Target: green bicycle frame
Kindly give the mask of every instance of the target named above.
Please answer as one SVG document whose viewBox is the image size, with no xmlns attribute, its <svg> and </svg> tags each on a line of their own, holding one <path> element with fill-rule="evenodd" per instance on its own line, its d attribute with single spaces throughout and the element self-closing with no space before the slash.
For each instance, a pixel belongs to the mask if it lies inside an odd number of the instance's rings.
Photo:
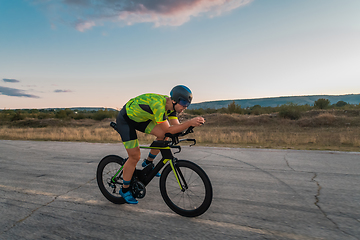
<svg viewBox="0 0 360 240">
<path fill-rule="evenodd" d="M 116 174 L 112 177 L 111 181 L 114 183 L 116 182 L 115 179 L 120 173 L 123 169 L 123 165 L 124 166 L 123 164 Z"/>
</svg>

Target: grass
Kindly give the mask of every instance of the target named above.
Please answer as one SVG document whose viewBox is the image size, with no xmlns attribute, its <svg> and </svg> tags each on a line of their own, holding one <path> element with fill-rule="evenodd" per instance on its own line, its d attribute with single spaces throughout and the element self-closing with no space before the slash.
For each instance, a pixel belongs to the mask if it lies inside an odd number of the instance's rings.
<svg viewBox="0 0 360 240">
<path fill-rule="evenodd" d="M 299 149 L 333 150 L 340 151 L 360 151 L 360 115 L 354 114 L 350 116 L 332 112 L 308 112 L 298 120 L 283 119 L 273 115 L 262 115 L 256 116 L 250 115 L 228 114 L 221 114 L 217 113 L 205 115 L 207 123 L 203 126 L 196 128 L 195 132 L 191 138 L 196 138 L 199 145 L 208 146 L 247 147 L 266 148 Z M 110 119 L 101 121 L 87 120 L 60 120 L 50 119 L 46 120 L 28 119 L 6 124 L 4 122 L 0 127 L 0 139 L 15 140 L 71 141 L 75 141 L 96 142 L 105 143 L 109 142 L 114 143 L 121 142 L 120 135 L 109 126 Z M 141 144 L 148 144 L 155 139 L 153 136 L 140 133 L 138 135 Z M 194 116 L 184 114 L 181 120 L 185 120 Z"/>
<path fill-rule="evenodd" d="M 360 128 L 353 129 L 325 128 L 316 129 L 316 130 L 308 128 L 308 129 L 284 126 L 280 128 L 271 128 L 260 126 L 255 129 L 250 127 L 235 127 L 231 129 L 228 127 L 215 127 L 211 129 L 200 129 L 195 134 L 195 138 L 204 145 L 212 146 L 216 145 L 220 146 L 241 147 L 274 148 L 297 149 L 337 150 L 348 151 L 360 151 Z"/>
</svg>

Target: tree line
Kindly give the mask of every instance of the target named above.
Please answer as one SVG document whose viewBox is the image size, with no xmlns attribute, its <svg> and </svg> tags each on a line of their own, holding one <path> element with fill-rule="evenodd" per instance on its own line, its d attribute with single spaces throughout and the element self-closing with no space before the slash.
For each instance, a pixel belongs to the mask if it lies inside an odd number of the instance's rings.
<svg viewBox="0 0 360 240">
<path fill-rule="evenodd" d="M 343 101 L 339 101 L 335 104 L 331 105 L 328 99 L 321 98 L 316 100 L 312 106 L 308 104 L 304 105 L 299 105 L 291 103 L 286 104 L 275 107 L 263 107 L 259 105 L 243 108 L 234 101 L 227 106 L 219 109 L 214 109 L 210 108 L 204 109 L 188 109 L 184 112 L 194 115 L 202 115 L 214 113 L 241 114 L 256 115 L 277 113 L 281 117 L 295 120 L 300 118 L 302 113 L 308 111 L 316 109 L 341 109 L 345 110 L 356 109 L 360 109 L 360 104 L 350 104 Z M 14 121 L 23 120 L 27 118 L 40 119 L 47 119 L 52 118 L 68 120 L 73 119 L 77 120 L 82 119 L 91 119 L 99 121 L 109 118 L 112 119 L 116 118 L 118 111 L 105 109 L 105 110 L 90 111 L 82 110 L 83 111 L 68 109 L 32 109 L 12 110 L 8 110 L 0 110 L 0 121 Z"/>
<path fill-rule="evenodd" d="M 24 109 L 20 110 L 0 110 L 0 121 L 14 121 L 23 120 L 27 118 L 40 119 L 48 119 L 52 118 L 61 119 L 67 120 L 72 119 L 78 120 L 83 119 L 91 119 L 100 121 L 107 118 L 116 118 L 118 111 L 111 110 L 105 109 L 106 110 L 89 111 L 83 110 L 83 111 L 68 109 Z"/>
<path fill-rule="evenodd" d="M 251 107 L 242 108 L 241 105 L 235 104 L 235 100 L 226 107 L 215 109 L 210 108 L 204 109 L 203 108 L 197 109 L 187 109 L 186 112 L 190 114 L 197 115 L 202 115 L 214 113 L 240 114 L 255 115 L 268 114 L 277 113 L 279 117 L 287 118 L 295 120 L 300 118 L 303 112 L 319 109 L 324 109 L 322 110 L 331 109 L 340 109 L 345 110 L 356 109 L 360 109 L 360 104 L 350 104 L 343 101 L 339 101 L 335 104 L 330 104 L 330 100 L 322 98 L 316 100 L 312 106 L 308 104 L 302 105 L 298 105 L 293 103 L 289 103 L 275 107 L 263 107 L 259 105 L 255 105 Z"/>
</svg>

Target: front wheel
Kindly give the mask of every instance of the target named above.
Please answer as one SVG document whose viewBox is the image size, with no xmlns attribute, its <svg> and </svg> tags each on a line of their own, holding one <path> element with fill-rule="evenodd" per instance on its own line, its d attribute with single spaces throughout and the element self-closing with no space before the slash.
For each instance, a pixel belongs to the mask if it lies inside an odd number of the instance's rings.
<svg viewBox="0 0 360 240">
<path fill-rule="evenodd" d="M 207 211 L 212 201 L 212 185 L 206 173 L 197 165 L 189 161 L 183 160 L 177 160 L 174 165 L 181 185 L 182 185 L 183 189 L 181 189 L 178 181 L 169 164 L 162 172 L 160 180 L 160 188 L 161 194 L 165 202 L 172 210 L 180 215 L 187 217 L 195 217 L 200 215 Z"/>
</svg>

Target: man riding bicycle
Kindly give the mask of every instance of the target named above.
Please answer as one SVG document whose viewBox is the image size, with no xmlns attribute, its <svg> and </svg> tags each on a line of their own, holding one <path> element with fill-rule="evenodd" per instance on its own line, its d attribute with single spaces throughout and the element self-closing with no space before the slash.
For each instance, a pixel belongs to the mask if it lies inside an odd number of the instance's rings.
<svg viewBox="0 0 360 240">
<path fill-rule="evenodd" d="M 170 91 L 170 96 L 151 93 L 141 95 L 129 100 L 119 113 L 116 120 L 118 129 L 125 147 L 129 156 L 123 168 L 123 186 L 118 193 L 124 198 L 127 203 L 134 204 L 139 203 L 132 195 L 130 188 L 131 179 L 141 155 L 136 130 L 156 136 L 156 140 L 164 140 L 166 133 L 176 134 L 192 126 L 194 127 L 202 125 L 205 121 L 203 117 L 196 117 L 182 123 L 178 122 L 177 114 L 182 113 L 190 104 L 192 100 L 192 93 L 190 89 L 183 85 L 177 85 Z M 144 167 L 152 162 L 160 150 L 152 148 L 147 158 L 142 165 Z"/>
</svg>

